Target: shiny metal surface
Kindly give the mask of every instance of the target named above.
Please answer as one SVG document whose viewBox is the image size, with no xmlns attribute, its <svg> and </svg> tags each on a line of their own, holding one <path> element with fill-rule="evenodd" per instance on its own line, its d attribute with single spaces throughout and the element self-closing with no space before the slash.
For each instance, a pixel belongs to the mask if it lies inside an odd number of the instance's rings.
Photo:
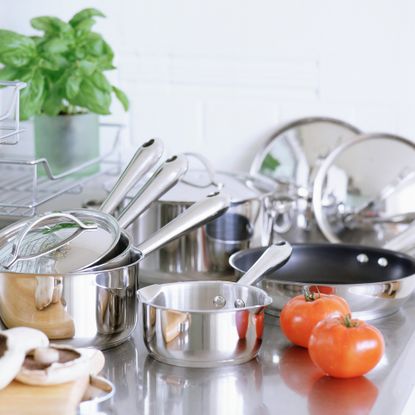
<svg viewBox="0 0 415 415">
<path fill-rule="evenodd" d="M 340 407 L 349 414 L 392 415 L 407 415 L 414 412 L 404 410 L 411 395 L 415 381 L 415 373 L 413 369 L 413 356 L 415 352 L 415 297 L 411 297 L 400 312 L 372 323 L 383 332 L 385 340 L 385 354 L 378 366 L 362 379 L 347 381 L 339 381 L 326 377 L 321 378 L 312 367 L 305 349 L 293 349 L 280 331 L 277 318 L 266 315 L 262 347 L 256 359 L 241 365 L 204 369 L 177 367 L 158 362 L 148 355 L 139 330 L 135 332 L 132 339 L 118 347 L 105 352 L 106 362 L 103 374 L 116 385 L 113 408 L 113 414 L 176 415 L 269 415 L 273 414 L 296 415 L 335 415 Z"/>
<path fill-rule="evenodd" d="M 352 243 L 376 246 L 382 246 L 399 237 L 414 220 L 415 202 L 413 196 L 415 192 L 415 145 L 412 141 L 395 135 L 383 133 L 361 134 L 352 141 L 344 143 L 329 154 L 321 164 L 314 182 L 313 193 L 313 207 L 315 216 L 320 228 L 327 239 L 333 243 Z M 399 246 L 401 251 L 406 246 Z"/>
<path fill-rule="evenodd" d="M 215 281 L 191 282 L 183 282 L 171 284 L 153 285 L 138 290 L 140 312 L 142 316 L 142 333 L 145 344 L 151 356 L 162 362 L 174 365 L 188 367 L 215 367 L 227 364 L 241 364 L 253 359 L 259 351 L 262 341 L 264 314 L 264 308 L 270 304 L 272 300 L 263 290 L 250 286 L 264 274 L 287 260 L 291 253 L 291 248 L 286 242 L 279 246 L 271 245 L 247 272 L 240 283 Z"/>
<path fill-rule="evenodd" d="M 99 210 L 106 213 L 112 214 L 133 186 L 138 181 L 152 168 L 157 164 L 163 153 L 163 144 L 161 140 L 157 139 L 151 139 L 142 145 L 137 151 L 117 181 L 110 193 L 100 207 Z"/>
<path fill-rule="evenodd" d="M 401 254 L 376 248 L 360 247 L 354 247 L 349 245 L 293 244 L 294 252 L 286 267 L 266 275 L 255 285 L 268 293 L 272 299 L 272 304 L 266 309 L 267 313 L 278 316 L 284 306 L 292 297 L 302 294 L 304 286 L 317 286 L 322 293 L 334 293 L 344 298 L 348 303 L 355 317 L 371 320 L 389 315 L 397 312 L 410 297 L 415 289 L 415 259 Z M 238 277 L 256 261 L 265 248 L 253 248 L 233 255 L 229 261 L 236 271 Z"/>
<path fill-rule="evenodd" d="M 144 256 L 176 237 L 224 212 L 229 204 L 229 197 L 219 194 L 215 194 L 196 203 L 180 216 L 160 230 L 141 245 L 142 251 L 130 252 L 128 264 L 117 268 L 84 272 L 61 274 L 29 274 L 4 271 L 0 273 L 0 317 L 6 327 L 27 326 L 42 330 L 54 341 L 60 340 L 75 347 L 91 346 L 103 349 L 115 346 L 126 340 L 132 332 L 136 323 L 137 290 L 139 263 Z M 85 215 L 89 210 L 83 210 Z"/>
<path fill-rule="evenodd" d="M 257 175 L 274 178 L 280 185 L 280 196 L 292 198 L 295 202 L 286 201 L 287 210 L 277 215 L 271 205 L 265 212 L 269 215 L 268 221 L 272 221 L 277 240 L 280 234 L 285 240 L 292 242 L 309 242 L 324 241 L 325 237 L 320 231 L 314 217 L 311 202 L 313 181 L 321 163 L 330 152 L 342 143 L 351 141 L 360 133 L 359 129 L 345 121 L 327 117 L 308 117 L 295 120 L 282 125 L 270 136 L 257 152 L 249 170 L 252 175 Z M 265 239 L 261 243 L 266 244 Z"/>
<path fill-rule="evenodd" d="M 230 255 L 238 250 L 248 246 L 261 231 L 262 224 L 261 217 L 263 198 L 275 189 L 275 184 L 267 179 L 257 179 L 246 174 L 240 174 L 217 172 L 215 176 L 216 182 L 220 182 L 224 191 L 231 196 L 231 206 L 225 215 L 217 220 L 224 233 L 220 234 L 218 224 L 214 222 L 206 226 L 202 227 L 167 245 L 162 249 L 148 257 L 142 264 L 142 268 L 150 272 L 162 272 L 176 275 L 179 280 L 182 273 L 192 273 L 196 277 L 206 273 L 213 273 L 222 274 L 223 278 L 229 277 L 233 272 L 229 266 L 227 261 Z M 186 180 L 199 185 L 208 184 L 204 187 L 198 187 L 180 182 L 136 220 L 129 230 L 133 236 L 135 242 L 139 243 L 186 209 L 196 200 L 213 190 L 217 189 L 218 185 L 212 185 L 210 176 L 205 171 L 189 170 L 185 176 Z M 244 232 L 235 229 L 232 225 L 243 226 Z"/>
</svg>

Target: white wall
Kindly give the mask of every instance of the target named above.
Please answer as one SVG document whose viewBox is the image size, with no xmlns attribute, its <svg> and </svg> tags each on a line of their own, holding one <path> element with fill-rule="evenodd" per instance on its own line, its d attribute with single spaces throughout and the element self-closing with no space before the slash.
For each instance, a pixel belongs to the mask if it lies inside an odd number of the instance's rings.
<svg viewBox="0 0 415 415">
<path fill-rule="evenodd" d="M 119 107 L 114 107 L 115 118 L 128 118 L 132 140 L 140 142 L 154 135 L 162 138 L 171 152 L 185 151 L 200 151 L 212 159 L 217 167 L 227 169 L 247 169 L 258 145 L 279 122 L 305 115 L 329 115 L 342 118 L 365 130 L 384 130 L 415 138 L 415 3 L 408 0 L 347 0 L 259 0 L 255 1 L 239 0 L 135 0 L 64 1 L 48 0 L 0 0 L 0 27 L 30 33 L 29 18 L 41 15 L 56 15 L 66 19 L 83 7 L 96 6 L 109 16 L 98 23 L 97 29 L 105 35 L 116 51 L 118 70 L 112 76 L 129 94 L 133 105 L 128 117 L 123 116 Z"/>
</svg>

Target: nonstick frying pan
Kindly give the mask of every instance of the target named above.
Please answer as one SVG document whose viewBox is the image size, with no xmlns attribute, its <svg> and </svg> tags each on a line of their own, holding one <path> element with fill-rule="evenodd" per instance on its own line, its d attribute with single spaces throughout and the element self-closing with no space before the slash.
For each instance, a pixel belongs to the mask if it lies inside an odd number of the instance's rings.
<svg viewBox="0 0 415 415">
<path fill-rule="evenodd" d="M 410 296 L 415 287 L 415 259 L 404 254 L 389 250 L 365 246 L 342 244 L 292 244 L 293 250 L 292 256 L 286 264 L 277 270 L 266 274 L 257 286 L 265 290 L 273 299 L 272 304 L 268 307 L 267 312 L 274 315 L 278 315 L 287 301 L 291 298 L 302 293 L 304 286 L 313 286 L 322 293 L 330 293 L 340 295 L 349 303 L 354 316 L 366 319 L 372 319 L 382 317 L 396 312 Z M 231 256 L 230 263 L 239 276 L 245 272 L 261 255 L 267 247 L 260 247 L 239 251 Z"/>
</svg>

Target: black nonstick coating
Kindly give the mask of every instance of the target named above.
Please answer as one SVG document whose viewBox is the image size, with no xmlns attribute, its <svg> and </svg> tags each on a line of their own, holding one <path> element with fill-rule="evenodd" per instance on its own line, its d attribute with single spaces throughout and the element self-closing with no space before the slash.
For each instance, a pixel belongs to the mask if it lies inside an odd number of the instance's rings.
<svg viewBox="0 0 415 415">
<path fill-rule="evenodd" d="M 342 244 L 292 244 L 293 252 L 288 261 L 273 272 L 266 274 L 266 279 L 278 280 L 284 282 L 294 282 L 316 284 L 354 284 L 371 283 L 396 280 L 415 274 L 415 260 L 409 256 L 392 251 L 376 248 L 362 246 Z M 261 247 L 239 251 L 232 260 L 232 267 L 244 272 L 249 269 L 267 247 Z M 369 262 L 358 262 L 357 257 L 362 254 L 366 254 Z M 380 266 L 377 261 L 382 258 L 386 259 L 387 266 Z"/>
</svg>

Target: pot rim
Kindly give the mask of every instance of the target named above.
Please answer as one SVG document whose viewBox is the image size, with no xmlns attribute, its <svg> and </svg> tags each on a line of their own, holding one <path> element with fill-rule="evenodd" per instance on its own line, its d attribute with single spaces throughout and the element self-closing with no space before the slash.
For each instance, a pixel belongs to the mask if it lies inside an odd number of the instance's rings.
<svg viewBox="0 0 415 415">
<path fill-rule="evenodd" d="M 177 284 L 194 286 L 199 285 L 210 285 L 217 284 L 244 287 L 263 295 L 264 297 L 264 304 L 260 304 L 236 308 L 207 309 L 205 310 L 186 308 L 174 308 L 165 306 L 155 305 L 150 301 L 143 300 L 143 298 L 140 291 L 146 289 L 147 287 L 140 288 L 137 292 L 138 298 L 141 305 L 148 305 L 158 309 L 175 312 L 189 313 L 206 314 L 233 313 L 240 311 L 253 311 L 259 309 L 258 313 L 272 303 L 272 299 L 266 291 L 258 287 L 239 284 L 233 282 L 216 280 L 217 281 L 187 281 L 170 283 L 158 284 L 160 287 L 177 286 Z"/>
</svg>

